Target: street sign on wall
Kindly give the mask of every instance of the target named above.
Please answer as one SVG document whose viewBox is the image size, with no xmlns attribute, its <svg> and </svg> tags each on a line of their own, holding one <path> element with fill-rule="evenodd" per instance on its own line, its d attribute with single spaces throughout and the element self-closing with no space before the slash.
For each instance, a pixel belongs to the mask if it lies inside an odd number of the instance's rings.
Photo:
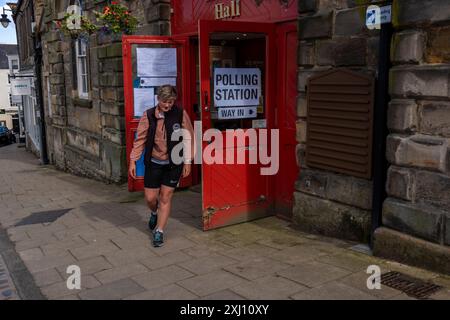
<svg viewBox="0 0 450 320">
<path fill-rule="evenodd" d="M 31 95 L 31 84 L 30 79 L 11 79 L 11 94 L 12 96 Z"/>
</svg>

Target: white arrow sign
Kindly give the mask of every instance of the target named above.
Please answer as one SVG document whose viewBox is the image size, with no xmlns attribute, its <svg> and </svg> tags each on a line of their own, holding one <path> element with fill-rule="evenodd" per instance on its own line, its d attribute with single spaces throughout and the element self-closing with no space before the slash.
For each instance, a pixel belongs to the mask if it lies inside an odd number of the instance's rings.
<svg viewBox="0 0 450 320">
<path fill-rule="evenodd" d="M 252 118 L 256 118 L 257 116 L 257 107 L 236 107 L 234 108 L 220 108 L 218 109 L 219 117 L 220 120 L 229 119 L 235 119 Z"/>
</svg>

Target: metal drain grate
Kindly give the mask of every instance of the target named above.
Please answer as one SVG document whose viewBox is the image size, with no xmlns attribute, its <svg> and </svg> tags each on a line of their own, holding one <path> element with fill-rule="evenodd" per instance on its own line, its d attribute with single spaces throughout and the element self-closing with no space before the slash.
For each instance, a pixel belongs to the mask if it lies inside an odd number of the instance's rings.
<svg viewBox="0 0 450 320">
<path fill-rule="evenodd" d="M 425 299 L 436 292 L 442 289 L 442 287 L 431 283 L 424 282 L 418 279 L 402 274 L 398 272 L 393 271 L 382 275 L 381 278 L 381 283 L 392 288 L 399 290 L 403 292 L 412 297 L 419 299 Z"/>
</svg>

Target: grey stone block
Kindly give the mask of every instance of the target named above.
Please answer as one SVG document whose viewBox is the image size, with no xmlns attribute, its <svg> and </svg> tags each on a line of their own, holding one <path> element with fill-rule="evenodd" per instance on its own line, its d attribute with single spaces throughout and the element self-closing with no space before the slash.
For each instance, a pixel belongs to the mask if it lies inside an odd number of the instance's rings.
<svg viewBox="0 0 450 320">
<path fill-rule="evenodd" d="M 434 67 L 427 66 L 423 67 L 397 67 L 390 70 L 390 94 L 404 97 L 409 96 L 413 97 L 418 96 L 423 96 L 447 98 L 450 94 L 450 87 L 449 80 L 450 66 L 436 66 Z"/>
<path fill-rule="evenodd" d="M 366 64 L 367 50 L 367 43 L 365 38 L 341 38 L 332 40 L 319 41 L 317 45 L 317 61 L 318 65 L 348 66 L 360 66 Z"/>
<path fill-rule="evenodd" d="M 395 231 L 388 228 L 380 227 L 375 232 L 373 255 L 397 261 L 401 263 L 429 269 L 445 274 L 450 274 L 450 247 L 439 245 Z"/>
<path fill-rule="evenodd" d="M 447 212 L 445 220 L 445 232 L 444 241 L 445 245 L 450 246 L 450 214 Z"/>
<path fill-rule="evenodd" d="M 312 12 L 316 10 L 317 8 L 317 0 L 300 0 L 302 1 L 298 1 L 298 11 L 300 14 L 303 13 Z"/>
<path fill-rule="evenodd" d="M 426 57 L 426 61 L 431 64 L 432 63 L 450 63 L 450 47 L 449 43 L 450 35 L 450 26 L 449 25 L 441 27 L 438 27 L 428 30 L 427 36 L 428 36 Z"/>
<path fill-rule="evenodd" d="M 336 201 L 356 207 L 364 209 L 370 210 L 372 206 L 372 182 L 368 180 L 342 175 L 332 173 L 318 170 L 302 169 L 298 180 L 295 185 L 297 190 L 312 195 Z"/>
<path fill-rule="evenodd" d="M 446 169 L 446 162 L 448 142 L 444 139 L 435 137 L 420 135 L 416 135 L 408 137 L 404 137 L 397 135 L 389 135 L 387 139 L 387 159 L 390 163 L 402 166 L 407 166 L 425 168 L 444 172 Z"/>
<path fill-rule="evenodd" d="M 106 102 L 101 102 L 100 105 L 100 111 L 103 113 L 112 115 L 117 116 L 124 116 L 124 103 Z"/>
<path fill-rule="evenodd" d="M 307 86 L 307 82 L 310 77 L 318 74 L 322 72 L 326 71 L 330 69 L 329 67 L 316 67 L 318 68 L 310 69 L 303 69 L 299 70 L 298 75 L 298 83 L 297 81 L 298 87 L 298 91 L 302 93 L 306 93 Z"/>
<path fill-rule="evenodd" d="M 325 198 L 328 179 L 326 173 L 319 171 L 312 170 L 306 169 L 302 169 L 300 172 L 299 180 L 297 180 L 295 184 L 295 188 L 300 191 L 305 193 Z"/>
<path fill-rule="evenodd" d="M 306 146 L 305 144 L 297 144 L 296 147 L 296 158 L 297 166 L 301 168 L 306 168 Z"/>
<path fill-rule="evenodd" d="M 398 0 L 393 7 L 393 18 L 392 20 L 395 27 L 406 26 L 410 25 L 423 24 L 436 23 L 450 20 L 450 3 L 446 0 L 435 0 L 431 1 L 415 0 Z"/>
<path fill-rule="evenodd" d="M 331 201 L 307 195 L 296 191 L 294 195 L 293 221 L 299 228 L 307 232 L 311 232 L 339 238 L 364 242 L 368 241 L 370 233 L 370 221 L 371 217 L 370 212 L 350 206 L 344 205 Z"/>
<path fill-rule="evenodd" d="M 102 145 L 102 150 L 101 157 L 105 167 L 105 174 L 109 180 L 117 182 L 122 182 L 126 180 L 127 176 L 126 153 L 126 147 L 110 142 L 104 142 Z"/>
<path fill-rule="evenodd" d="M 297 99 L 297 116 L 301 118 L 306 118 L 307 114 L 307 100 L 305 96 L 300 95 Z"/>
<path fill-rule="evenodd" d="M 394 198 L 389 198 L 384 201 L 382 218 L 383 220 L 383 225 L 396 230 L 402 232 L 431 241 L 438 243 L 440 241 L 443 212 L 429 206 L 420 205 L 393 199 Z"/>
<path fill-rule="evenodd" d="M 296 121 L 296 138 L 297 142 L 301 143 L 305 143 L 307 139 L 307 122 L 304 120 L 299 119 L 299 120 Z"/>
<path fill-rule="evenodd" d="M 361 14 L 361 8 L 353 8 L 348 10 L 341 10 L 336 12 L 335 25 L 335 29 L 334 34 L 337 36 L 350 36 L 360 34 L 367 33 L 368 29 L 365 23 L 365 14 Z"/>
<path fill-rule="evenodd" d="M 387 191 L 388 195 L 398 198 L 411 201 L 415 199 L 415 175 L 410 169 L 391 166 L 388 170 L 387 181 Z"/>
<path fill-rule="evenodd" d="M 145 14 L 147 22 L 152 22 L 164 20 L 170 20 L 170 5 L 166 4 L 154 4 L 156 5 L 149 6 L 146 10 Z"/>
<path fill-rule="evenodd" d="M 415 132 L 418 128 L 417 105 L 414 100 L 405 100 L 395 99 L 389 103 L 387 124 L 390 131 L 393 132 Z"/>
<path fill-rule="evenodd" d="M 122 43 L 114 43 L 106 47 L 107 51 L 107 56 L 108 58 L 117 57 L 121 57 L 122 55 Z"/>
<path fill-rule="evenodd" d="M 332 174 L 328 174 L 328 181 L 326 189 L 326 198 L 363 209 L 367 210 L 371 210 L 372 206 L 372 181 L 344 175 Z"/>
<path fill-rule="evenodd" d="M 424 32 L 412 31 L 405 31 L 407 32 L 397 33 L 393 38 L 392 43 L 391 56 L 391 60 L 395 63 L 418 63 L 423 60 L 424 54 L 425 53 L 426 39 Z"/>
<path fill-rule="evenodd" d="M 301 66 L 313 66 L 315 63 L 315 58 L 314 45 L 312 42 L 302 41 L 303 42 L 299 42 L 298 51 L 298 64 Z"/>
<path fill-rule="evenodd" d="M 429 134 L 434 135 L 439 135 L 450 138 L 450 102 L 444 101 L 424 101 L 419 104 L 420 125 L 420 129 L 421 133 Z"/>
<path fill-rule="evenodd" d="M 448 211 L 450 207 L 450 177 L 447 175 L 434 172 L 422 171 L 416 171 L 416 200 L 419 201 L 419 200 L 428 202 L 436 206 Z"/>
<path fill-rule="evenodd" d="M 331 12 L 328 14 L 317 16 L 300 18 L 298 23 L 299 37 L 301 39 L 328 38 L 332 36 L 333 13 Z"/>
</svg>

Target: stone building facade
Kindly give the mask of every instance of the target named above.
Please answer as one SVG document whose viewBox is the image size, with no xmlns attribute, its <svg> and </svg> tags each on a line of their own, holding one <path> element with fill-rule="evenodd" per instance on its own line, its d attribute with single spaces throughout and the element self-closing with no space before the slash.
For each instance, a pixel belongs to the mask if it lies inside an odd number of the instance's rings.
<svg viewBox="0 0 450 320">
<path fill-rule="evenodd" d="M 383 207 L 383 226 L 375 231 L 374 253 L 411 264 L 420 264 L 439 271 L 450 272 L 450 154 L 448 146 L 450 135 L 450 85 L 449 81 L 450 61 L 449 37 L 450 33 L 450 5 L 447 0 L 393 0 L 393 25 L 395 30 L 392 42 L 391 55 L 390 88 L 391 102 L 387 107 L 389 135 L 387 139 L 386 159 L 389 163 L 386 186 L 387 197 Z M 301 169 L 295 185 L 293 221 L 303 230 L 367 243 L 371 235 L 373 181 L 306 166 L 304 154 L 307 147 L 307 82 L 310 77 L 324 71 L 344 67 L 377 78 L 380 31 L 368 30 L 365 24 L 365 12 L 369 4 L 384 5 L 383 1 L 355 0 L 298 0 L 298 60 L 297 149 L 296 156 Z M 122 46 L 120 39 L 99 34 L 90 36 L 88 44 L 89 90 L 87 97 L 80 98 L 76 84 L 76 54 L 74 50 L 74 40 L 61 36 L 54 22 L 63 17 L 65 9 L 75 1 L 62 0 L 58 1 L 45 1 L 39 27 L 43 39 L 44 67 L 43 77 L 49 157 L 52 163 L 64 170 L 109 182 L 124 182 L 127 177 L 126 162 Z M 154 35 L 170 35 L 171 0 L 132 0 L 119 2 L 127 5 L 140 22 L 137 34 Z M 93 19 L 93 9 L 98 11 L 107 1 L 85 0 L 82 4 L 84 10 Z"/>
<path fill-rule="evenodd" d="M 50 161 L 62 170 L 108 182 L 124 182 L 127 177 L 125 146 L 124 94 L 121 37 L 98 34 L 91 35 L 87 43 L 87 56 L 88 92 L 86 96 L 80 97 L 77 87 L 77 58 L 75 50 L 77 45 L 75 40 L 63 35 L 58 29 L 55 22 L 62 19 L 69 5 L 79 4 L 90 19 L 94 21 L 94 11 L 99 11 L 110 2 L 89 0 L 85 1 L 54 0 L 45 2 L 40 29 L 43 41 L 44 59 L 44 67 L 43 78 L 46 113 L 48 152 Z M 134 16 L 138 18 L 139 24 L 136 34 L 157 35 L 169 33 L 170 6 L 167 1 L 133 0 L 121 2 L 129 7 Z"/>
<path fill-rule="evenodd" d="M 306 98 L 307 80 L 312 76 L 333 68 L 346 68 L 375 77 L 377 72 L 378 64 L 378 53 L 379 31 L 375 30 L 369 30 L 365 25 L 365 14 L 368 1 L 299 1 L 299 21 L 298 25 L 299 37 L 298 107 L 297 136 L 297 156 L 302 168 L 296 185 L 294 215 L 294 220 L 303 230 L 359 241 L 368 242 L 370 238 L 372 198 L 372 181 L 312 168 L 307 168 L 305 161 L 305 152 L 307 144 L 307 102 Z"/>
<path fill-rule="evenodd" d="M 387 197 L 383 204 L 382 217 L 382 226 L 375 231 L 374 244 L 374 254 L 414 265 L 423 266 L 445 273 L 450 273 L 450 177 L 449 173 L 450 87 L 450 46 L 450 3 L 445 0 L 422 1 L 416 0 L 393 0 L 393 20 L 394 34 L 392 39 L 389 90 L 391 100 L 387 109 L 387 124 L 389 132 L 386 143 L 386 157 L 389 164 L 386 185 Z M 331 236 L 367 242 L 370 235 L 373 181 L 306 167 L 304 160 L 307 141 L 306 130 L 307 103 L 305 94 L 307 79 L 318 72 L 336 67 L 347 67 L 377 76 L 378 32 L 366 30 L 364 13 L 368 4 L 383 4 L 375 1 L 339 1 L 314 0 L 299 2 L 299 66 L 298 87 L 299 91 L 297 137 L 298 141 L 297 156 L 302 167 L 296 186 L 294 220 L 302 229 Z"/>
<path fill-rule="evenodd" d="M 376 231 L 375 253 L 388 258 L 400 258 L 405 263 L 425 266 L 450 274 L 450 79 L 450 3 L 444 0 L 424 1 L 395 1 L 394 22 L 395 32 L 392 43 L 391 58 L 393 66 L 390 72 L 390 90 L 391 100 L 388 110 L 388 124 L 389 132 L 386 155 L 389 165 L 386 187 L 387 195 L 383 208 L 383 227 Z"/>
</svg>

